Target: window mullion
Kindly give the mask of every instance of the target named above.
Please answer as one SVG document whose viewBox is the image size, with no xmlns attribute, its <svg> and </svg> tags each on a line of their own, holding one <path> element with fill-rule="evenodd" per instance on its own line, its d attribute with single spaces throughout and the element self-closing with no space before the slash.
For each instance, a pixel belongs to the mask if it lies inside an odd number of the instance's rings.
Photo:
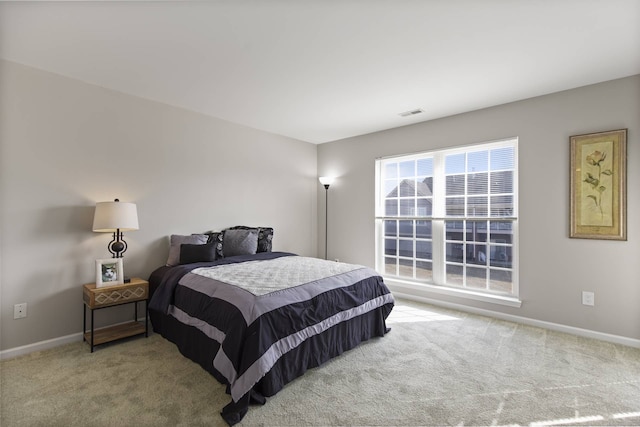
<svg viewBox="0 0 640 427">
<path fill-rule="evenodd" d="M 432 231 L 433 235 L 432 246 L 432 268 L 433 280 L 435 284 L 444 285 L 446 281 L 445 272 L 445 221 L 442 219 L 432 220 Z M 435 153 L 433 163 L 434 167 L 433 176 L 433 216 L 439 218 L 444 218 L 446 211 L 445 207 L 446 203 L 446 183 L 444 163 L 445 154 L 439 153 Z"/>
</svg>

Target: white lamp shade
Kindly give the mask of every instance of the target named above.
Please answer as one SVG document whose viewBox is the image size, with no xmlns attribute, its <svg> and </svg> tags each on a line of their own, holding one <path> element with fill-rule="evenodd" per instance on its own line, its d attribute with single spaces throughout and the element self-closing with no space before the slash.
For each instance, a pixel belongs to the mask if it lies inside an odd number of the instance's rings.
<svg viewBox="0 0 640 427">
<path fill-rule="evenodd" d="M 138 230 L 139 228 L 136 204 L 116 201 L 110 202 L 100 202 L 96 203 L 93 225 L 93 232 L 114 232 L 117 230 L 123 231 Z"/>
<path fill-rule="evenodd" d="M 334 178 L 333 177 L 329 177 L 323 176 L 324 177 L 319 177 L 319 180 L 322 185 L 329 186 L 334 182 Z"/>
</svg>

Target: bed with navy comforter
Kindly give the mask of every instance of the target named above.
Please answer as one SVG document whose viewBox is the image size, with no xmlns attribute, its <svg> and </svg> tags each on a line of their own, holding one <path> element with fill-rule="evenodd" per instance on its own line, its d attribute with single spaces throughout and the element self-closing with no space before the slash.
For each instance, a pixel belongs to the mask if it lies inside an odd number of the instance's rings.
<svg viewBox="0 0 640 427">
<path fill-rule="evenodd" d="M 196 362 L 226 386 L 232 401 L 223 408 L 221 414 L 229 426 L 238 423 L 246 413 L 251 403 L 261 404 L 307 370 L 315 367 L 373 337 L 383 337 L 388 330 L 385 321 L 393 307 L 394 299 L 379 274 L 367 267 L 299 256 L 282 252 L 265 252 L 252 255 L 234 256 L 203 263 L 186 264 L 159 268 L 150 277 L 152 297 L 148 308 L 154 331 L 176 344 L 182 354 Z"/>
</svg>

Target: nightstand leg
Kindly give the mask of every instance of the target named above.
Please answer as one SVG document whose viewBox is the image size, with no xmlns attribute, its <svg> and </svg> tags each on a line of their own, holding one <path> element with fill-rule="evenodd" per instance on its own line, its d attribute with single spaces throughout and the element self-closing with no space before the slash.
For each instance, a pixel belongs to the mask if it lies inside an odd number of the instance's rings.
<svg viewBox="0 0 640 427">
<path fill-rule="evenodd" d="M 94 311 L 92 308 L 91 313 L 91 340 L 90 345 L 91 353 L 93 353 L 94 349 Z"/>
<path fill-rule="evenodd" d="M 83 304 L 83 341 L 86 341 L 85 337 L 86 327 L 86 306 L 87 305 Z"/>
<path fill-rule="evenodd" d="M 148 300 L 145 300 L 145 337 L 148 337 Z"/>
</svg>

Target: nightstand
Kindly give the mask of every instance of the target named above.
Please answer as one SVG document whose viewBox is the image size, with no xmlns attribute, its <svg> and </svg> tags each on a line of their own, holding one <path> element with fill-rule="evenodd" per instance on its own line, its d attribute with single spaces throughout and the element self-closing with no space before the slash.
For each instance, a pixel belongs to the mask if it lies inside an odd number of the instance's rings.
<svg viewBox="0 0 640 427">
<path fill-rule="evenodd" d="M 130 282 L 120 285 L 116 285 L 97 288 L 95 283 L 83 285 L 83 339 L 90 344 L 92 353 L 94 346 L 113 341 L 141 334 L 148 336 L 148 318 L 147 311 L 148 307 L 149 285 L 147 281 L 139 278 L 132 278 Z M 134 321 L 104 328 L 94 331 L 94 311 L 124 304 L 134 304 Z M 138 304 L 141 300 L 145 302 L 145 323 L 138 322 Z M 86 317 L 86 311 L 88 307 L 91 313 L 91 328 L 87 332 Z"/>
</svg>

